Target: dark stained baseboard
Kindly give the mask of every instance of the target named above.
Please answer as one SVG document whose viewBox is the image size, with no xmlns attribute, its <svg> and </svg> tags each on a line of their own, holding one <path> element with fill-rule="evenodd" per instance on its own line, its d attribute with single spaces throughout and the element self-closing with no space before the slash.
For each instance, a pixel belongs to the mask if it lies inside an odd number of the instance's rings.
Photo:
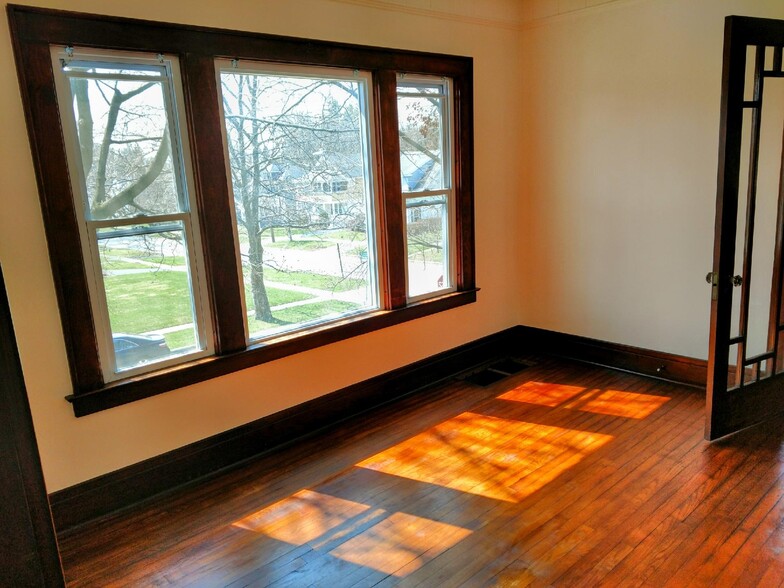
<svg viewBox="0 0 784 588">
<path fill-rule="evenodd" d="M 519 348 L 529 351 L 563 357 L 661 379 L 695 387 L 705 388 L 707 379 L 707 361 L 673 354 L 614 343 L 532 327 L 518 326 L 515 330 Z"/>
<path fill-rule="evenodd" d="M 66 533 L 80 525 L 196 481 L 316 433 L 369 410 L 394 401 L 438 382 L 496 359 L 517 353 L 516 327 L 505 330 L 389 372 L 208 438 L 53 493 L 49 497 L 58 534 Z"/>
<path fill-rule="evenodd" d="M 324 430 L 340 422 L 401 398 L 443 380 L 500 358 L 530 353 L 553 355 L 663 379 L 697 387 L 704 387 L 706 380 L 706 361 L 524 326 L 516 326 L 370 379 L 186 446 L 50 494 L 53 515 L 59 534 L 67 533 L 80 525 L 197 481 Z"/>
</svg>

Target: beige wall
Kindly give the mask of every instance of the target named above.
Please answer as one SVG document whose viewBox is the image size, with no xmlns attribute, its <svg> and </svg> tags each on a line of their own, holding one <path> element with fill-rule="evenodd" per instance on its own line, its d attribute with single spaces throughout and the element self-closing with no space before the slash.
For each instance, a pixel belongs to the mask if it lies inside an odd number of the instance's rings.
<svg viewBox="0 0 784 588">
<path fill-rule="evenodd" d="M 31 2 L 48 7 L 402 48 L 468 55 L 475 57 L 476 141 L 477 255 L 478 281 L 482 289 L 476 304 L 370 334 L 76 420 L 64 396 L 70 392 L 66 358 L 6 20 L 0 19 L 0 107 L 3 123 L 0 146 L 4 211 L 0 217 L 0 260 L 4 270 L 48 488 L 53 491 L 192 442 L 513 325 L 517 319 L 514 270 L 516 241 L 512 230 L 497 230 L 519 215 L 517 179 L 509 172 L 516 168 L 519 148 L 517 134 L 508 130 L 518 127 L 518 32 L 508 26 L 499 28 L 459 18 L 444 20 L 421 14 L 384 11 L 354 3 L 323 0 L 266 0 L 182 1 L 136 0 L 128 2 L 97 0 Z"/>
<path fill-rule="evenodd" d="M 56 490 L 220 432 L 518 323 L 704 358 L 706 352 L 709 299 L 704 277 L 711 263 L 723 16 L 733 13 L 784 18 L 782 0 L 617 0 L 598 5 L 598 0 L 521 0 L 494 0 L 489 4 L 460 0 L 394 0 L 395 7 L 378 0 L 226 0 L 222 2 L 55 0 L 31 3 L 56 8 L 474 56 L 475 62 L 476 195 L 478 303 L 79 419 L 63 398 L 71 390 L 35 183 L 5 19 L 0 19 L 0 107 L 3 113 L 0 156 L 5 206 L 0 222 L 0 251 L 49 491 Z M 535 19 L 519 29 L 519 18 Z"/>
<path fill-rule="evenodd" d="M 623 0 L 533 22 L 522 32 L 522 100 L 524 144 L 522 193 L 526 195 L 520 242 L 523 284 L 520 296 L 520 323 L 616 342 L 703 358 L 707 357 L 710 295 L 704 276 L 711 269 L 715 201 L 723 27 L 723 18 L 731 14 L 784 18 L 784 3 L 780 0 Z M 543 15 L 554 14 L 555 0 L 528 0 Z M 590 6 L 591 0 L 570 3 Z"/>
</svg>

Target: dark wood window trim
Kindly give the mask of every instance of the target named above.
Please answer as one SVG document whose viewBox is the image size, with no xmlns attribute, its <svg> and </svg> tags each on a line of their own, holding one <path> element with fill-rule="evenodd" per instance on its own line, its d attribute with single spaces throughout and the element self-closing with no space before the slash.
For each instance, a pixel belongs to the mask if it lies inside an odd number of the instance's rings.
<svg viewBox="0 0 784 588">
<path fill-rule="evenodd" d="M 355 336 L 475 301 L 473 194 L 473 67 L 471 58 L 327 42 L 9 5 L 7 10 L 64 333 L 74 391 L 68 396 L 78 417 Z M 231 216 L 220 119 L 217 104 L 216 58 L 259 60 L 314 66 L 330 66 L 366 70 L 373 75 L 380 182 L 380 249 L 386 277 L 382 310 L 256 344 L 246 345 Z M 85 263 L 81 253 L 79 231 L 71 187 L 50 55 L 51 44 L 114 50 L 154 52 L 178 56 L 180 62 L 199 213 L 202 218 L 201 231 L 215 340 L 215 355 L 168 368 L 106 384 L 99 360 L 96 331 L 89 300 Z M 401 201 L 399 145 L 395 87 L 397 72 L 451 77 L 454 90 L 454 108 L 457 275 L 456 292 L 414 303 L 406 303 L 404 225 Z"/>
</svg>

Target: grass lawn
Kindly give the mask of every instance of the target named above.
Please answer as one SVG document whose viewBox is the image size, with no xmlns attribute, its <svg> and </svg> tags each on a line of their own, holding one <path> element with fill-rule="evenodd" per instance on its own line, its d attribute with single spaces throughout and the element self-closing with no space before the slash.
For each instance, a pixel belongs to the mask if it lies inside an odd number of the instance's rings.
<svg viewBox="0 0 784 588">
<path fill-rule="evenodd" d="M 103 271 L 111 270 L 132 269 L 151 269 L 148 265 L 132 261 L 127 261 L 118 257 L 108 255 L 104 255 L 102 252 L 101 257 L 101 267 Z"/>
<path fill-rule="evenodd" d="M 194 332 L 192 328 L 187 328 L 185 329 L 165 334 L 164 337 L 170 349 L 173 350 L 180 349 L 184 347 L 194 347 L 196 342 Z"/>
<path fill-rule="evenodd" d="M 188 280 L 186 272 L 161 270 L 139 274 L 108 276 L 104 278 L 111 324 L 113 332 L 121 332 L 136 334 L 193 322 L 190 298 L 188 294 Z M 273 306 L 313 297 L 307 294 L 272 288 L 267 288 L 268 295 Z M 178 332 L 177 337 L 183 337 L 182 332 Z M 247 302 L 252 305 L 252 296 Z"/>
<path fill-rule="evenodd" d="M 319 319 L 331 314 L 343 314 L 358 309 L 360 305 L 353 303 L 335 300 L 330 300 L 321 302 L 294 307 L 281 310 L 273 313 L 276 318 L 288 324 L 295 325 Z M 280 327 L 281 325 L 255 320 L 252 314 L 249 318 L 249 332 L 255 335 L 263 335 L 266 330 Z"/>
<path fill-rule="evenodd" d="M 431 262 L 444 263 L 444 254 L 443 250 L 436 247 L 432 247 L 416 243 L 408 245 L 408 259 L 412 262 Z"/>
<path fill-rule="evenodd" d="M 367 234 L 364 232 L 354 231 L 346 229 L 336 229 L 334 230 L 327 230 L 323 232 L 324 236 L 331 239 L 349 241 L 356 241 L 364 243 L 367 239 Z"/>
<path fill-rule="evenodd" d="M 137 259 L 143 262 L 158 264 L 164 266 L 182 266 L 186 265 L 186 260 L 184 256 L 167 254 L 157 250 L 151 250 L 123 249 L 103 247 L 100 252 L 102 263 L 132 263 L 118 258 L 128 258 Z M 109 267 L 104 265 L 105 269 L 119 269 L 114 267 Z M 145 267 L 142 263 L 135 267 Z"/>
<path fill-rule="evenodd" d="M 364 280 L 353 278 L 342 279 L 338 276 L 327 275 L 298 271 L 285 272 L 271 268 L 264 268 L 264 274 L 265 280 L 319 289 L 334 292 L 342 292 L 362 288 L 366 285 Z"/>
<path fill-rule="evenodd" d="M 186 272 L 161 269 L 144 273 L 106 276 L 104 280 L 111 324 L 113 332 L 137 334 L 194 322 L 188 290 L 188 278 Z M 265 268 L 265 276 L 268 280 L 301 285 L 326 290 L 343 291 L 363 287 L 364 281 L 349 279 L 340 282 L 338 277 L 300 272 L 282 272 Z M 279 310 L 274 313 L 276 318 L 288 324 L 298 324 L 315 320 L 334 313 L 343 314 L 359 308 L 357 304 L 334 300 L 330 300 L 317 303 Z M 312 295 L 267 286 L 267 292 L 272 306 L 309 299 Z M 192 327 L 165 334 L 168 346 L 173 350 L 194 345 L 195 341 Z M 260 332 L 280 325 L 259 322 L 252 318 L 249 322 L 250 332 Z M 251 293 L 246 289 L 246 301 L 249 312 L 254 309 Z"/>
</svg>

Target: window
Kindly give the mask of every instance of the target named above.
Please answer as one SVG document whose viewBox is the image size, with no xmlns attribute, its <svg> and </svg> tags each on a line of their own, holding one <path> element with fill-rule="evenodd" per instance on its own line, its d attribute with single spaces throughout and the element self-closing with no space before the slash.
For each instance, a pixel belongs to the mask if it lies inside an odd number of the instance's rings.
<svg viewBox="0 0 784 588">
<path fill-rule="evenodd" d="M 241 64 L 235 61 L 219 64 L 227 152 L 237 228 L 238 256 L 241 260 L 244 302 L 249 342 L 380 308 L 376 257 L 375 190 L 372 168 L 371 114 L 369 110 L 370 74 L 358 72 L 297 67 L 276 68 L 268 64 Z M 313 178 L 328 177 L 337 173 L 351 173 L 355 187 L 340 203 L 309 200 Z M 325 193 L 348 192 L 347 181 L 321 182 Z M 274 236 L 275 230 L 286 231 L 282 239 Z M 272 169 L 280 171 L 274 178 L 269 174 Z"/>
<path fill-rule="evenodd" d="M 401 182 L 406 218 L 407 283 L 409 300 L 430 296 L 437 292 L 454 290 L 454 202 L 452 186 L 452 129 L 450 99 L 450 80 L 402 75 L 397 88 L 401 168 Z"/>
<path fill-rule="evenodd" d="M 186 142 L 182 139 L 178 104 L 182 103 L 176 62 L 161 55 L 155 59 L 141 55 L 98 52 L 75 52 L 72 48 L 52 47 L 52 55 L 76 213 L 78 219 L 97 338 L 97 346 L 104 379 L 111 381 L 203 356 L 211 351 L 201 256 L 197 216 L 191 212 L 192 206 Z"/>
<path fill-rule="evenodd" d="M 10 6 L 9 15 L 72 378 L 74 411 L 80 416 L 474 301 L 472 154 L 472 64 L 469 58 L 364 47 Z"/>
</svg>

